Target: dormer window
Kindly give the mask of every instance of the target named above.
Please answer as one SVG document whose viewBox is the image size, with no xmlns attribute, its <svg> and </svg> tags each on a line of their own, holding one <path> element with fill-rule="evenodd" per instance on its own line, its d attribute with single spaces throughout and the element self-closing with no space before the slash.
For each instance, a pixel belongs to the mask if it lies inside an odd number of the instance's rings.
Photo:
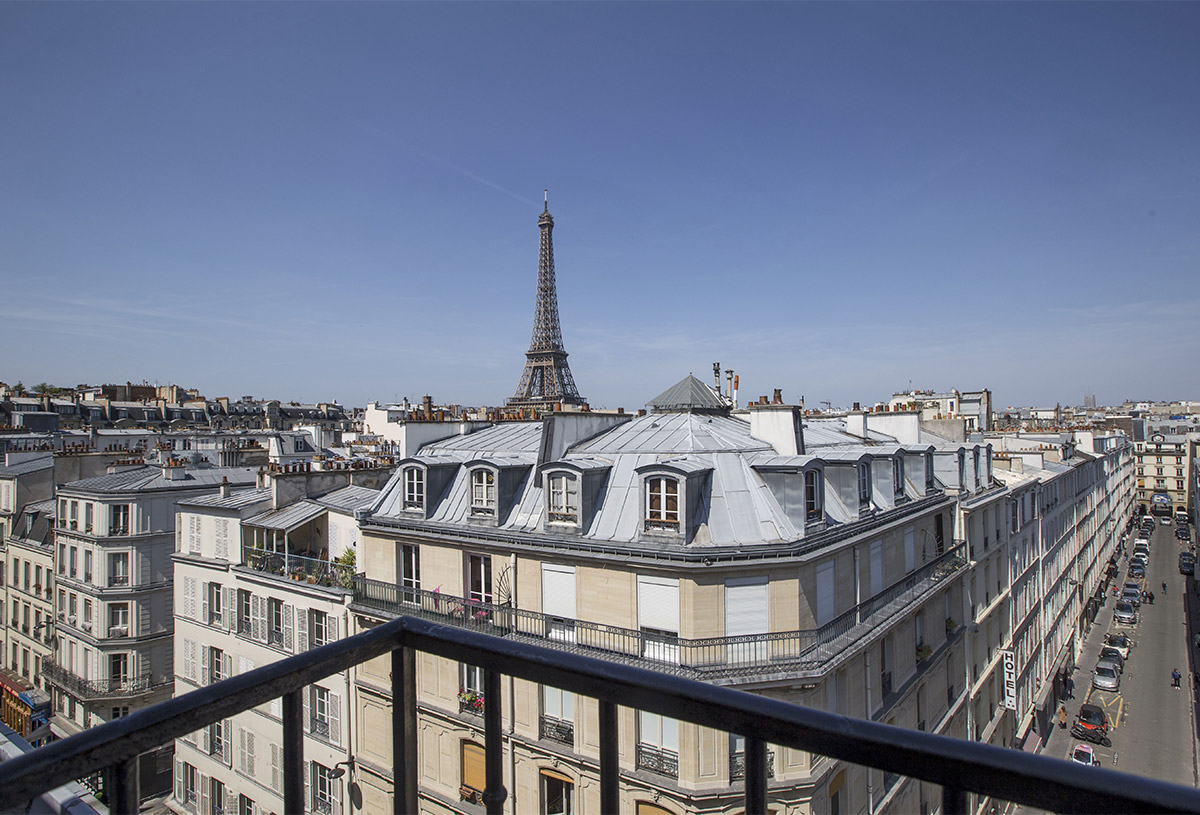
<svg viewBox="0 0 1200 815">
<path fill-rule="evenodd" d="M 925 454 L 925 487 L 927 492 L 933 491 L 935 485 L 934 470 L 934 459 L 932 453 Z"/>
<path fill-rule="evenodd" d="M 575 476 L 563 473 L 549 475 L 547 484 L 548 518 L 550 522 L 555 523 L 577 524 L 579 519 L 579 497 L 578 480 Z"/>
<path fill-rule="evenodd" d="M 870 503 L 871 491 L 870 465 L 864 462 L 857 465 L 858 485 L 858 498 L 859 506 L 862 507 Z"/>
<path fill-rule="evenodd" d="M 962 489 L 965 484 L 965 453 L 960 450 L 957 455 L 958 463 L 958 488 Z"/>
<path fill-rule="evenodd" d="M 898 455 L 893 458 L 892 462 L 894 494 L 899 497 L 904 494 L 904 461 L 902 457 Z"/>
<path fill-rule="evenodd" d="M 405 509 L 423 510 L 425 506 L 425 471 L 418 467 L 411 467 L 404 470 L 404 496 L 403 505 Z"/>
<path fill-rule="evenodd" d="M 496 511 L 496 496 L 495 475 L 491 470 L 481 469 L 475 469 L 471 475 L 472 492 L 471 497 L 471 514 L 477 516 L 494 516 Z"/>
<path fill-rule="evenodd" d="M 645 526 L 646 530 L 679 532 L 679 484 L 676 479 L 665 477 L 651 477 L 646 480 L 646 511 Z"/>
<path fill-rule="evenodd" d="M 980 460 L 980 452 L 977 447 L 973 452 L 974 476 L 976 488 L 979 488 L 981 483 Z"/>
<path fill-rule="evenodd" d="M 823 515 L 823 501 L 821 475 L 817 470 L 807 470 L 805 474 L 805 519 L 810 522 L 822 520 Z"/>
</svg>

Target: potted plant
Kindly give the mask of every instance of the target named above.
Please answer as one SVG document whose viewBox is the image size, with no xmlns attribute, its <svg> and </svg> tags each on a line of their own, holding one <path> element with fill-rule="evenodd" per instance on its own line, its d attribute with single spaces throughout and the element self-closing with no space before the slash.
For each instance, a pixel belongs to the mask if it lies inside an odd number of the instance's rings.
<svg viewBox="0 0 1200 815">
<path fill-rule="evenodd" d="M 957 628 L 957 623 L 953 617 L 947 617 L 945 621 L 947 635 L 952 632 Z"/>
<path fill-rule="evenodd" d="M 460 703 L 460 711 L 472 712 L 478 714 L 482 714 L 484 706 L 484 699 L 483 694 L 477 691 L 464 688 L 460 688 L 458 695 Z"/>
<path fill-rule="evenodd" d="M 931 655 L 933 649 L 922 641 L 919 641 L 916 647 L 916 660 L 919 662 L 929 658 Z"/>
</svg>

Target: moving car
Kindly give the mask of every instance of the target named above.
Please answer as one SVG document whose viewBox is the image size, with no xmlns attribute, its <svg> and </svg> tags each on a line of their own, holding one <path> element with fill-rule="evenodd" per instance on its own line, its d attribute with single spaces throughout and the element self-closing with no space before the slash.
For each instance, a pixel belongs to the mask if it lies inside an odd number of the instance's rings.
<svg viewBox="0 0 1200 815">
<path fill-rule="evenodd" d="M 1086 744 L 1077 744 L 1071 754 L 1071 762 L 1088 766 L 1100 766 L 1100 762 L 1091 746 Z"/>
<path fill-rule="evenodd" d="M 1092 686 L 1100 690 L 1115 691 L 1119 690 L 1120 678 L 1120 674 L 1115 665 L 1109 662 L 1102 661 L 1098 662 L 1092 673 Z"/>
<path fill-rule="evenodd" d="M 1132 645 L 1132 640 L 1127 634 L 1120 632 L 1110 632 L 1106 634 L 1104 639 L 1105 647 L 1110 647 L 1116 650 L 1123 659 L 1128 659 Z"/>
<path fill-rule="evenodd" d="M 1101 744 L 1105 746 L 1111 746 L 1111 740 L 1107 737 L 1108 725 L 1107 716 L 1099 706 L 1085 703 L 1081 706 L 1080 711 L 1071 729 L 1071 735 L 1075 738 Z"/>
<path fill-rule="evenodd" d="M 1134 606 L 1128 601 L 1122 600 L 1117 603 L 1114 613 L 1114 621 L 1120 624 L 1133 625 L 1137 624 L 1137 612 Z"/>
<path fill-rule="evenodd" d="M 1160 523 L 1163 525 L 1169 525 L 1173 522 L 1169 516 L 1165 516 L 1161 518 Z"/>
</svg>

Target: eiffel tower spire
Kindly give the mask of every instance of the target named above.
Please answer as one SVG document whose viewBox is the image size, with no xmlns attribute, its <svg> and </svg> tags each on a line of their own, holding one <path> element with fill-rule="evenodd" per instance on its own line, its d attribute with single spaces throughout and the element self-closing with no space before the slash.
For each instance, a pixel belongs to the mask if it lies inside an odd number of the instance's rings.
<svg viewBox="0 0 1200 815">
<path fill-rule="evenodd" d="M 554 221 L 548 210 L 548 195 L 547 191 L 544 209 L 538 220 L 540 232 L 537 296 L 531 342 L 522 374 L 514 396 L 507 400 L 507 406 L 540 409 L 552 408 L 555 403 L 583 404 L 585 400 L 579 395 L 566 360 L 567 354 L 563 347 L 558 310 L 553 255 L 552 232 Z"/>
</svg>

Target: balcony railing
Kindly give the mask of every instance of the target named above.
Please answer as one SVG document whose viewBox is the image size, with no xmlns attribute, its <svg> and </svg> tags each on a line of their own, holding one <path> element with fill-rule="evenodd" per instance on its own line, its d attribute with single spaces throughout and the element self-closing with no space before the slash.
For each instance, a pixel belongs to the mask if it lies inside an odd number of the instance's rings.
<svg viewBox="0 0 1200 815">
<path fill-rule="evenodd" d="M 637 768 L 676 778 L 678 777 L 678 752 L 660 748 L 653 745 L 638 743 L 636 749 L 636 764 Z"/>
<path fill-rule="evenodd" d="M 403 586 L 358 575 L 354 580 L 355 604 L 391 615 L 410 615 L 517 640 L 538 641 L 554 647 L 614 661 L 630 663 L 654 662 L 659 670 L 697 678 L 709 679 L 761 672 L 800 672 L 818 670 L 823 663 L 877 628 L 885 620 L 909 607 L 915 600 L 967 565 L 961 544 L 819 628 L 763 634 L 690 639 L 560 617 Z"/>
<path fill-rule="evenodd" d="M 251 546 L 243 546 L 243 562 L 253 570 L 284 576 L 294 580 L 322 586 L 349 589 L 353 587 L 355 575 L 353 567 L 340 563 L 288 553 L 275 552 Z"/>
<path fill-rule="evenodd" d="M 18 805 L 70 781 L 109 769 L 114 779 L 109 802 L 111 811 L 138 810 L 138 755 L 282 696 L 283 812 L 305 810 L 305 767 L 302 695 L 308 685 L 385 654 L 391 654 L 393 775 L 397 811 L 418 812 L 417 651 L 482 667 L 485 693 L 497 702 L 484 708 L 485 790 L 481 798 L 490 814 L 505 811 L 502 675 L 548 685 L 599 700 L 598 726 L 600 812 L 620 810 L 619 705 L 742 735 L 745 739 L 745 812 L 767 811 L 767 742 L 941 785 L 944 815 L 966 813 L 969 793 L 1061 813 L 1149 811 L 1200 812 L 1200 790 L 1101 768 L 1077 766 L 1059 759 L 846 717 L 719 686 L 442 625 L 412 617 L 401 617 L 362 633 L 193 691 L 0 763 L 0 786 L 7 801 Z"/>
<path fill-rule="evenodd" d="M 731 782 L 745 778 L 746 769 L 745 752 L 736 752 L 730 754 L 730 766 L 729 773 Z M 774 778 L 774 752 L 770 750 L 766 750 L 766 756 L 767 774 L 769 778 Z"/>
<path fill-rule="evenodd" d="M 138 677 L 119 677 L 107 679 L 85 679 L 53 662 L 44 661 L 42 665 L 42 674 L 51 682 L 71 692 L 82 699 L 105 698 L 113 698 L 138 695 L 152 690 L 155 686 L 150 675 L 146 674 Z"/>
<path fill-rule="evenodd" d="M 539 738 L 551 740 L 569 746 L 574 746 L 574 729 L 573 722 L 565 721 L 549 715 L 541 715 L 539 729 Z"/>
</svg>

